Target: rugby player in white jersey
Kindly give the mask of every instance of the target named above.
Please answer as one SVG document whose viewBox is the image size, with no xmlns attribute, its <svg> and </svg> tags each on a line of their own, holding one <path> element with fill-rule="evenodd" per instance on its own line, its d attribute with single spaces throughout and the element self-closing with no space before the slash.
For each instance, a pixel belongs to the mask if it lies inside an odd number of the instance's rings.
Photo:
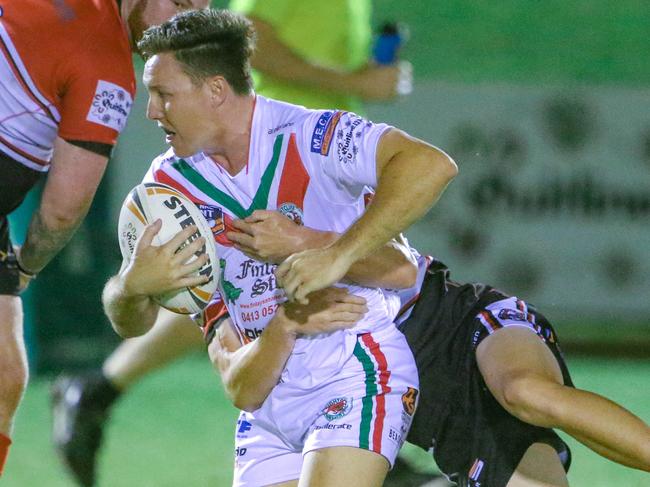
<svg viewBox="0 0 650 487">
<path fill-rule="evenodd" d="M 311 313 L 332 294 L 354 299 L 344 291 L 327 290 L 325 295 L 312 296 L 308 291 L 340 281 L 353 263 L 373 253 L 432 206 L 457 171 L 452 159 L 439 150 L 384 124 L 376 125 L 347 112 L 314 111 L 256 96 L 251 89 L 248 61 L 252 47 L 252 31 L 247 20 L 224 11 L 189 12 L 147 32 L 139 46 L 147 57 L 144 80 L 150 95 L 148 114 L 165 131 L 172 150 L 155 160 L 146 178 L 176 186 L 210 215 L 224 269 L 220 290 L 233 322 L 233 337 L 247 344 L 220 363 L 223 379 L 234 403 L 244 410 L 238 431 L 235 485 L 357 485 L 380 486 L 409 428 L 417 393 L 417 372 L 405 340 L 392 323 L 394 311 L 393 298 L 376 289 L 348 285 L 349 293 L 363 299 L 347 304 L 359 307 L 364 300 L 369 311 L 353 327 L 303 338 L 295 315 Z M 150 245 L 160 223 L 154 223 L 142 234 L 133 261 L 107 284 L 103 301 L 114 328 L 125 337 L 144 333 L 152 326 L 159 309 L 150 296 L 203 282 L 192 274 L 204 259 L 185 265 L 185 259 L 202 245 L 200 239 L 177 254 L 177 247 L 192 231 L 191 227 L 161 248 Z M 255 261 L 236 248 L 226 234 L 233 221 L 264 209 L 278 210 L 312 227 L 344 233 L 321 257 L 303 255 L 281 274 L 297 303 L 284 305 L 285 293 L 279 287 L 271 266 Z M 303 277 L 304 265 L 316 259 L 322 279 L 315 283 Z M 371 209 L 364 213 L 363 193 L 365 186 L 376 187 L 376 197 Z"/>
</svg>

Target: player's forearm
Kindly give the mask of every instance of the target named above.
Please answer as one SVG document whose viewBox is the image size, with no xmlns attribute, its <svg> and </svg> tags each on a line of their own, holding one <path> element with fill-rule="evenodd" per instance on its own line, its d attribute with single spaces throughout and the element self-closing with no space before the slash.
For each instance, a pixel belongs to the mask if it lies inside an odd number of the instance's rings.
<svg viewBox="0 0 650 487">
<path fill-rule="evenodd" d="M 410 251 L 406 246 L 396 240 L 392 240 L 376 251 L 353 264 L 345 275 L 346 280 L 362 286 L 395 289 L 406 289 L 414 286 L 417 276 L 417 264 Z M 341 234 L 316 230 L 308 227 L 301 227 L 301 236 L 300 243 L 291 253 L 324 247 L 332 244 L 340 238 Z"/>
<path fill-rule="evenodd" d="M 257 70 L 280 80 L 307 85 L 336 92 L 345 92 L 358 94 L 359 90 L 357 86 L 359 82 L 354 74 L 314 64 L 296 54 L 278 38 L 274 28 L 265 22 L 252 18 L 258 37 L 257 47 L 251 60 L 252 67 Z"/>
<path fill-rule="evenodd" d="M 107 283 L 102 294 L 102 299 L 104 310 L 110 321 L 115 331 L 123 338 L 129 338 L 143 335 L 151 329 L 158 315 L 159 307 L 149 296 L 131 294 L 125 289 L 124 282 L 119 274 L 110 279 Z"/>
<path fill-rule="evenodd" d="M 409 249 L 392 239 L 378 250 L 353 264 L 345 275 L 345 279 L 362 286 L 371 287 L 378 287 L 388 289 L 407 289 L 415 286 L 417 277 L 417 264 Z"/>
<path fill-rule="evenodd" d="M 66 219 L 53 217 L 46 215 L 45 216 L 40 208 L 32 218 L 26 239 L 20 253 L 20 265 L 26 270 L 35 273 L 40 272 L 50 261 L 69 241 L 85 216 L 86 212 L 72 219 Z"/>
<path fill-rule="evenodd" d="M 280 379 L 283 370 L 295 344 L 296 334 L 289 331 L 278 322 L 279 318 L 275 318 L 265 329 L 261 336 L 251 343 L 230 354 L 227 354 L 226 363 L 222 361 L 219 366 L 224 387 L 233 404 L 241 410 L 252 412 L 260 407 Z"/>
<path fill-rule="evenodd" d="M 452 159 L 443 152 L 425 144 L 416 144 L 405 150 L 395 153 L 382 169 L 373 202 L 362 217 L 349 228 L 333 246 L 336 252 L 344 256 L 353 263 L 367 257 L 423 216 L 437 201 L 446 187 L 457 173 L 457 168 Z"/>
</svg>

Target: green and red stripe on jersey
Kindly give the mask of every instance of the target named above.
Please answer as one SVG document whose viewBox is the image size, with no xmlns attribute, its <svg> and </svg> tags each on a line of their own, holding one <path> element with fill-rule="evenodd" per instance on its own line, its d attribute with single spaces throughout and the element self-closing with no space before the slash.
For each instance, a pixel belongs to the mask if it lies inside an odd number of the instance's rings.
<svg viewBox="0 0 650 487">
<path fill-rule="evenodd" d="M 183 185 L 179 181 L 175 179 L 162 169 L 157 169 L 153 174 L 154 180 L 172 187 L 183 194 L 195 204 L 197 205 L 212 206 L 195 196 Z M 233 218 L 225 212 L 222 212 L 223 218 L 223 228 L 220 228 L 218 232 L 213 228 L 213 234 L 215 239 L 221 246 L 231 247 L 234 245 L 226 236 L 226 231 L 234 231 L 232 224 Z"/>
<path fill-rule="evenodd" d="M 270 190 L 276 175 L 284 140 L 284 134 L 279 134 L 274 141 L 272 158 L 263 174 L 258 188 L 249 208 L 245 208 L 231 196 L 217 188 L 182 158 L 170 164 L 187 182 L 237 217 L 242 219 L 251 215 L 257 209 L 268 209 L 268 201 Z M 292 132 L 288 141 L 278 187 L 276 203 L 277 208 L 284 203 L 291 203 L 303 210 L 304 200 L 310 178 L 305 168 L 297 147 L 296 136 Z M 173 187 L 187 196 L 196 204 L 208 205 L 194 196 L 190 190 L 162 169 L 158 169 L 154 173 L 155 180 Z M 227 230 L 232 219 L 224 212 Z M 232 245 L 228 243 L 219 242 L 225 245 Z"/>
<path fill-rule="evenodd" d="M 365 375 L 365 394 L 362 400 L 362 407 L 359 440 L 359 447 L 381 454 L 383 430 L 386 413 L 386 395 L 392 391 L 388 383 L 391 373 L 388 369 L 386 358 L 380 346 L 369 333 L 358 335 L 353 353 L 362 365 Z"/>
<path fill-rule="evenodd" d="M 298 207 L 301 211 L 304 210 L 304 198 L 310 181 L 310 177 L 305 168 L 297 147 L 296 137 L 293 132 L 290 136 L 277 194 L 276 205 L 277 208 L 284 204 L 290 203 Z"/>
</svg>

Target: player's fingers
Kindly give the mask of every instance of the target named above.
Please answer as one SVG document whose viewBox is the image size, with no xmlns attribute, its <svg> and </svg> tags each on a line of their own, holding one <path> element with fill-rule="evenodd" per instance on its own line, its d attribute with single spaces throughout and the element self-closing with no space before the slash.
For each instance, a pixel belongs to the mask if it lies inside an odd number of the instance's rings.
<svg viewBox="0 0 650 487">
<path fill-rule="evenodd" d="M 287 297 L 290 301 L 295 301 L 295 293 L 297 289 L 301 284 L 300 277 L 292 274 L 287 274 L 282 282 L 282 287 L 286 293 Z"/>
<path fill-rule="evenodd" d="M 260 222 L 266 220 L 272 216 L 276 212 L 269 210 L 256 210 L 249 216 L 244 220 L 248 223 L 255 223 Z"/>
<path fill-rule="evenodd" d="M 179 288 L 200 286 L 206 283 L 209 277 L 202 275 L 197 276 L 193 276 L 182 278 L 178 280 L 178 284 Z"/>
<path fill-rule="evenodd" d="M 197 227 L 194 225 L 190 225 L 179 232 L 170 240 L 163 246 L 165 250 L 172 255 L 176 253 L 180 246 L 195 233 L 197 232 Z"/>
<path fill-rule="evenodd" d="M 179 249 L 176 253 L 173 260 L 174 263 L 184 263 L 188 260 L 194 255 L 204 249 L 205 243 L 205 237 L 199 237 L 193 241 L 189 244 Z"/>
<path fill-rule="evenodd" d="M 293 255 L 286 259 L 276 268 L 275 273 L 276 279 L 280 287 L 285 287 L 285 281 L 292 266 L 295 259 Z"/>
<path fill-rule="evenodd" d="M 358 320 L 353 321 L 347 320 L 341 320 L 339 321 L 333 321 L 329 323 L 329 327 L 331 330 L 346 329 L 353 328 L 356 324 Z"/>
<path fill-rule="evenodd" d="M 244 254 L 248 257 L 254 260 L 261 261 L 265 260 L 261 257 L 261 256 L 256 253 L 254 249 L 236 244 L 235 243 L 234 248 L 235 248 Z"/>
<path fill-rule="evenodd" d="M 338 303 L 334 309 L 337 312 L 346 312 L 364 315 L 368 310 L 367 306 L 364 304 L 339 303 Z"/>
<path fill-rule="evenodd" d="M 253 228 L 251 224 L 245 220 L 241 219 L 237 219 L 232 221 L 232 226 L 240 232 L 247 233 L 245 234 L 252 235 L 253 233 Z"/>
<path fill-rule="evenodd" d="M 137 243 L 136 244 L 136 250 L 138 250 L 151 246 L 153 239 L 158 233 L 162 226 L 162 220 L 157 218 L 154 222 L 146 226 Z"/>
<path fill-rule="evenodd" d="M 207 263 L 209 259 L 208 255 L 205 252 L 195 259 L 185 264 L 180 267 L 180 275 L 184 276 L 195 273 L 197 271 Z"/>
<path fill-rule="evenodd" d="M 339 303 L 343 303 L 355 305 L 359 305 L 363 306 L 366 305 L 366 301 L 363 297 L 348 293 L 339 297 L 335 300 Z"/>
<path fill-rule="evenodd" d="M 248 247 L 253 247 L 254 243 L 254 237 L 245 233 L 239 232 L 230 232 L 230 231 L 226 233 L 227 238 L 233 242 L 233 243 Z"/>
<path fill-rule="evenodd" d="M 338 312 L 333 315 L 333 318 L 338 322 L 355 324 L 359 322 L 363 318 L 364 314 L 360 313 L 345 311 L 341 311 L 343 312 Z"/>
<path fill-rule="evenodd" d="M 293 292 L 293 300 L 305 305 L 309 303 L 308 295 L 317 288 L 308 280 L 304 278 L 295 289 Z"/>
</svg>

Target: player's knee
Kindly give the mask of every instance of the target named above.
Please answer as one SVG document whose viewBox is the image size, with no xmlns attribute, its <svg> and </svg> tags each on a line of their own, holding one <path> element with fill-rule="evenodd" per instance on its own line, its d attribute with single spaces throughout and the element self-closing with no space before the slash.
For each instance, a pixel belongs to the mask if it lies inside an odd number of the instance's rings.
<svg viewBox="0 0 650 487">
<path fill-rule="evenodd" d="M 555 426 L 556 408 L 553 397 L 560 385 L 541 377 L 527 374 L 512 377 L 505 382 L 502 392 L 503 396 L 502 405 L 514 416 L 527 423 L 543 427 L 551 427 Z"/>
</svg>

